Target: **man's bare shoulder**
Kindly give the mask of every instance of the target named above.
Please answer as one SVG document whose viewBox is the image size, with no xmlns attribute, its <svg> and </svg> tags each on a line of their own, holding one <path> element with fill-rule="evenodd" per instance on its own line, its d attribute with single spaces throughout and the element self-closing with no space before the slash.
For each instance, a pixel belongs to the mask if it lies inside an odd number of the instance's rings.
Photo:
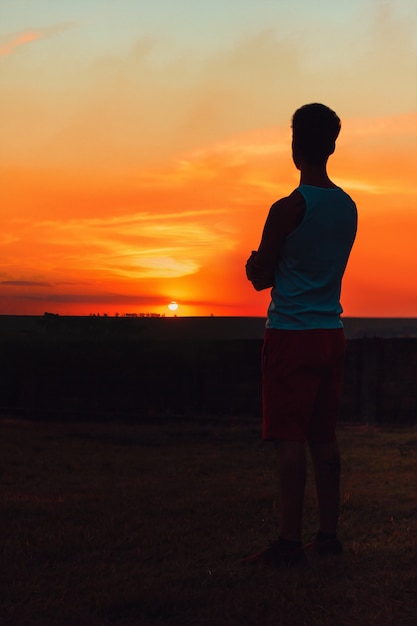
<svg viewBox="0 0 417 626">
<path fill-rule="evenodd" d="M 300 223 L 305 213 L 306 205 L 305 201 L 302 195 L 298 190 L 294 190 L 289 196 L 281 198 L 272 205 L 270 210 L 270 214 L 273 219 L 275 219 L 286 222 L 294 228 Z"/>
<path fill-rule="evenodd" d="M 288 196 L 282 198 L 278 200 L 271 206 L 271 210 L 278 211 L 296 211 L 300 209 L 305 209 L 305 202 L 304 198 L 300 192 L 296 189 Z"/>
</svg>

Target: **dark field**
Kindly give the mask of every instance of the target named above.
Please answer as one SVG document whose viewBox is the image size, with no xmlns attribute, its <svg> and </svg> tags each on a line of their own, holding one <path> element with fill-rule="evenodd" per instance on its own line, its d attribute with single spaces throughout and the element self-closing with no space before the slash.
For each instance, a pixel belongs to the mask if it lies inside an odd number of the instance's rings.
<svg viewBox="0 0 417 626">
<path fill-rule="evenodd" d="M 346 428 L 339 431 L 343 462 L 341 534 L 346 553 L 326 560 L 310 557 L 308 569 L 264 570 L 249 571 L 236 564 L 237 559 L 265 546 L 275 535 L 277 510 L 273 448 L 259 441 L 259 420 L 188 420 L 139 425 L 37 423 L 2 420 L 1 425 L 1 626 L 29 625 L 66 626 L 142 625 L 209 626 L 416 626 L 417 617 L 417 430 Z M 305 540 L 316 531 L 315 498 L 310 474 L 305 511 Z"/>
</svg>

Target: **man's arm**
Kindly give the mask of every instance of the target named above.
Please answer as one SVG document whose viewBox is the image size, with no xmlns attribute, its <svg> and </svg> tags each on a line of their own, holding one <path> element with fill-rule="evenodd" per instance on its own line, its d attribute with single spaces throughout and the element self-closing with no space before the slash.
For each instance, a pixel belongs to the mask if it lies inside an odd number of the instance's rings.
<svg viewBox="0 0 417 626">
<path fill-rule="evenodd" d="M 291 195 L 274 203 L 271 208 L 264 226 L 261 242 L 257 251 L 253 251 L 246 264 L 246 271 L 247 277 L 252 283 L 254 287 L 257 291 L 272 287 L 274 283 L 274 273 L 276 264 L 283 242 L 287 235 L 295 229 L 303 219 L 305 208 L 305 202 L 303 197 L 298 191 L 294 191 Z"/>
</svg>

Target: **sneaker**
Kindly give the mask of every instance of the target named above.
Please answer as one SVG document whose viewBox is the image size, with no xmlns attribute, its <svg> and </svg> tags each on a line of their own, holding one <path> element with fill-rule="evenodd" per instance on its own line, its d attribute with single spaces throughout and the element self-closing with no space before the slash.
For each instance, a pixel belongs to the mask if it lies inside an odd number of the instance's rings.
<svg viewBox="0 0 417 626">
<path fill-rule="evenodd" d="M 320 556 L 333 555 L 340 555 L 343 551 L 343 547 L 342 543 L 338 540 L 336 536 L 328 538 L 324 536 L 319 532 L 314 539 L 310 542 L 304 545 L 304 550 L 308 552 L 317 552 Z"/>
<path fill-rule="evenodd" d="M 281 550 L 278 540 L 270 543 L 269 547 L 262 551 L 244 558 L 239 561 L 239 564 L 253 566 L 264 565 L 272 567 L 279 567 L 292 565 L 306 563 L 306 557 L 302 546 L 294 550 Z"/>
</svg>

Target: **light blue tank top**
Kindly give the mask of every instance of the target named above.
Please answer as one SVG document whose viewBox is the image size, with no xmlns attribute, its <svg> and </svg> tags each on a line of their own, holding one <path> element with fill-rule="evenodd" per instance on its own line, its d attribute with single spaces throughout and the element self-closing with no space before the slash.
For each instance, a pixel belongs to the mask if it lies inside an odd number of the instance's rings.
<svg viewBox="0 0 417 626">
<path fill-rule="evenodd" d="M 306 205 L 305 215 L 298 227 L 289 234 L 284 241 L 275 270 L 274 286 L 271 291 L 271 297 L 266 326 L 270 328 L 295 330 L 339 328 L 343 326 L 340 316 L 343 310 L 340 303 L 341 283 L 351 249 L 356 235 L 357 223 L 357 212 L 355 202 L 340 188 L 323 188 L 306 185 L 300 185 L 297 189 L 305 199 Z"/>
</svg>

